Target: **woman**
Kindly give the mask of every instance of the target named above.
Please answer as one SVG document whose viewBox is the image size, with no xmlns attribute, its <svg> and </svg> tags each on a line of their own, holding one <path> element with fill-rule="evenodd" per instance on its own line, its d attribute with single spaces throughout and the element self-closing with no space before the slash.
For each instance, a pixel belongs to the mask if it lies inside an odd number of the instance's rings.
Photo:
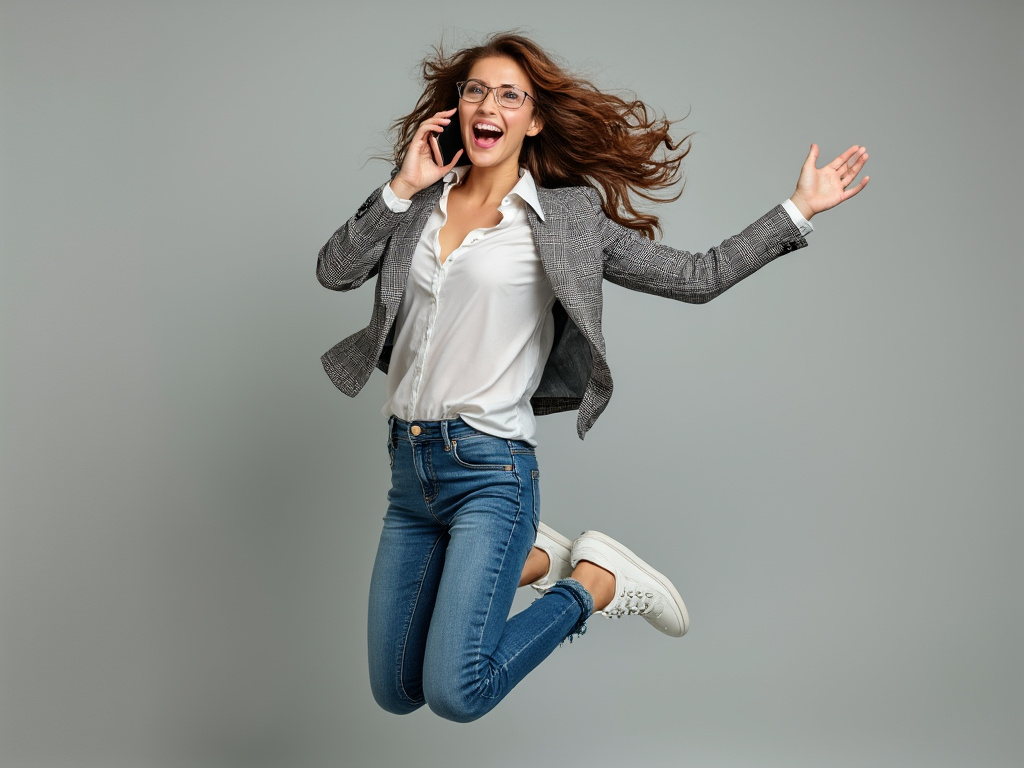
<svg viewBox="0 0 1024 768">
<path fill-rule="evenodd" d="M 601 283 L 604 278 L 633 289 L 695 303 L 705 302 L 783 253 L 804 246 L 810 218 L 860 192 L 869 179 L 852 186 L 868 155 L 854 146 L 823 169 L 816 169 L 817 147 L 812 145 L 792 198 L 706 254 L 689 254 L 652 241 L 659 219 L 634 209 L 629 193 L 648 198 L 678 181 L 680 164 L 688 150 L 671 140 L 668 120 L 652 119 L 641 101 L 627 102 L 568 75 L 530 39 L 501 33 L 477 47 L 424 61 L 425 92 L 413 112 L 397 123 L 396 172 L 323 247 L 318 258 L 317 277 L 329 289 L 350 290 L 377 275 L 377 294 L 370 324 L 323 355 L 323 365 L 335 385 L 353 397 L 376 366 L 387 372 L 388 450 L 392 465 L 392 488 L 371 582 L 368 632 L 371 688 L 378 703 L 389 712 L 408 713 L 427 703 L 440 716 L 463 723 L 484 715 L 561 642 L 583 632 L 590 614 L 639 615 L 665 634 L 681 637 L 689 626 L 685 606 L 672 583 L 622 544 L 593 530 L 572 541 L 540 523 L 534 416 L 576 408 L 581 439 L 610 399 L 612 386 L 601 328 Z M 464 149 L 445 165 L 432 141 L 458 112 Z M 509 620 L 515 589 L 529 583 L 543 595 Z"/>
</svg>

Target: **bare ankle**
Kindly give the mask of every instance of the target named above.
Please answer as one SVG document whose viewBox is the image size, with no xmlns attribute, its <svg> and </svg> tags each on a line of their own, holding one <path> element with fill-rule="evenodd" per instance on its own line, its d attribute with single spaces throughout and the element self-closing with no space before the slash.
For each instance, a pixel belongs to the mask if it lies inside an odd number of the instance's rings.
<svg viewBox="0 0 1024 768">
<path fill-rule="evenodd" d="M 550 568 L 550 559 L 548 555 L 544 550 L 537 547 L 533 547 L 528 555 L 524 565 L 519 583 L 520 587 L 531 584 L 545 576 L 548 572 Z"/>
<path fill-rule="evenodd" d="M 572 578 L 580 583 L 590 594 L 593 599 L 595 611 L 600 610 L 609 604 L 615 595 L 615 575 L 608 570 L 589 561 L 582 560 L 577 565 L 572 574 Z"/>
</svg>

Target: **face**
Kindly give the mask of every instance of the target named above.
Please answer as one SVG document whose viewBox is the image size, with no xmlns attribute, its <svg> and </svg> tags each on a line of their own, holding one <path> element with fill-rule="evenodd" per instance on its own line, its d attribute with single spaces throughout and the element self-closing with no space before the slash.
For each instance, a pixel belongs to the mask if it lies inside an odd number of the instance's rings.
<svg viewBox="0 0 1024 768">
<path fill-rule="evenodd" d="M 518 168 L 518 159 L 525 137 L 538 134 L 543 125 L 536 112 L 532 99 L 527 98 L 522 106 L 516 109 L 499 106 L 495 100 L 496 93 L 492 90 L 482 102 L 472 103 L 460 99 L 459 112 L 466 152 L 475 167 L 502 167 L 508 165 Z M 534 96 L 534 88 L 524 70 L 514 60 L 504 57 L 490 57 L 476 61 L 466 78 L 477 80 L 488 86 L 512 85 Z"/>
</svg>

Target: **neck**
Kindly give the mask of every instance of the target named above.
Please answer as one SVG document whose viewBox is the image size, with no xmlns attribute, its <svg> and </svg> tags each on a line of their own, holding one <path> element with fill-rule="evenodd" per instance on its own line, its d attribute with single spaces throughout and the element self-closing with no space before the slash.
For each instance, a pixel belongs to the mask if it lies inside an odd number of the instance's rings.
<svg viewBox="0 0 1024 768">
<path fill-rule="evenodd" d="M 482 205 L 494 203 L 495 208 L 519 181 L 519 171 L 517 163 L 508 163 L 497 167 L 483 167 L 473 166 L 461 185 L 464 198 Z"/>
</svg>

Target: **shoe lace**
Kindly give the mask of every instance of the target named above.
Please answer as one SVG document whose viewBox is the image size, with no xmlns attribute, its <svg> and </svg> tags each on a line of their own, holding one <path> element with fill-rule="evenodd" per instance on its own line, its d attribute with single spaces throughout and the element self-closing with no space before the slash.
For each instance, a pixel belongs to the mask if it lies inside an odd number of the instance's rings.
<svg viewBox="0 0 1024 768">
<path fill-rule="evenodd" d="M 637 586 L 626 586 L 620 591 L 613 603 L 603 610 L 604 614 L 611 618 L 620 618 L 624 616 L 645 614 L 653 607 L 655 596 L 653 592 L 647 591 Z"/>
</svg>

